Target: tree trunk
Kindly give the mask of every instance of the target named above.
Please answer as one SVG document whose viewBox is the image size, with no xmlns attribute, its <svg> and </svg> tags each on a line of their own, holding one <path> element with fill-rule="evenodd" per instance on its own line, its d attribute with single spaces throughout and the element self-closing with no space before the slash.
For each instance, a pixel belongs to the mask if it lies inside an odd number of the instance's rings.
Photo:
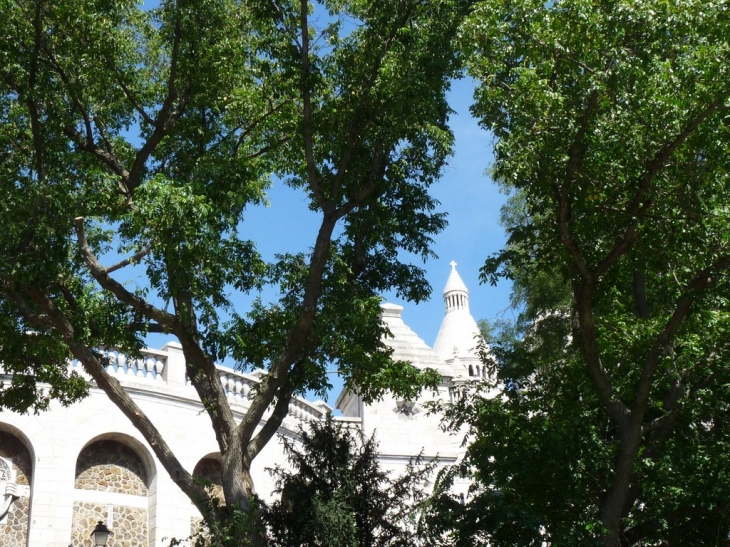
<svg viewBox="0 0 730 547">
<path fill-rule="evenodd" d="M 621 543 L 620 539 L 621 523 L 626 507 L 626 502 L 630 487 L 634 464 L 638 456 L 641 439 L 641 427 L 631 423 L 630 430 L 621 432 L 621 439 L 615 465 L 615 473 L 610 486 L 600 505 L 599 518 L 607 533 L 602 538 L 602 542 L 605 547 L 619 547 Z"/>
<path fill-rule="evenodd" d="M 228 449 L 221 459 L 221 467 L 222 483 L 226 505 L 226 510 L 221 512 L 219 518 L 228 518 L 234 527 L 232 531 L 233 541 L 231 547 L 245 546 L 266 547 L 266 538 L 258 509 L 252 502 L 255 494 L 250 468 L 244 461 L 242 446 L 238 443 L 234 442 L 229 445 Z M 239 514 L 235 514 L 237 510 L 241 510 Z"/>
</svg>

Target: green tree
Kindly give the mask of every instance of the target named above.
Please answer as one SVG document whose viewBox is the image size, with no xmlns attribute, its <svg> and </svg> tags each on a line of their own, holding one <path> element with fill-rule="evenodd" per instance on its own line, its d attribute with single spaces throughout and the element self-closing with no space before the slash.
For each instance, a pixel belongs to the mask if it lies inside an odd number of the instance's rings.
<svg viewBox="0 0 730 547">
<path fill-rule="evenodd" d="M 496 545 L 586 544 L 621 545 L 728 545 L 730 528 L 729 332 L 730 326 L 730 212 L 726 201 L 730 187 L 729 63 L 730 13 L 726 2 L 698 1 L 491 0 L 479 3 L 463 33 L 471 72 L 479 83 L 473 112 L 496 136 L 494 175 L 514 197 L 505 217 L 509 235 L 508 247 L 488 260 L 482 273 L 489 282 L 503 275 L 514 280 L 522 315 L 515 332 L 494 348 L 495 370 L 501 382 L 501 396 L 490 400 L 468 392 L 455 411 L 456 422 L 471 425 L 474 439 L 464 466 L 476 474 L 474 494 L 465 506 L 443 497 L 444 518 L 453 524 L 460 541 Z"/>
<path fill-rule="evenodd" d="M 84 395 L 86 383 L 66 368 L 73 357 L 145 437 L 164 467 L 208 520 L 217 518 L 205 489 L 184 469 L 150 420 L 105 369 L 99 347 L 114 347 L 133 355 L 141 350 L 146 333 L 165 332 L 179 339 L 186 359 L 188 377 L 203 401 L 220 447 L 226 506 L 246 509 L 252 492 L 250 465 L 285 417 L 292 394 L 327 389 L 326 364 L 335 364 L 348 385 L 370 398 L 389 388 L 410 393 L 436 376 L 393 363 L 381 339 L 377 294 L 390 289 L 413 301 L 426 297 L 429 290 L 420 268 L 400 260 L 402 250 L 426 259 L 431 239 L 446 223 L 428 192 L 448 156 L 452 142 L 444 93 L 457 62 L 452 41 L 463 6 L 458 0 L 428 2 L 328 1 L 314 6 L 305 1 L 175 0 L 147 12 L 131 1 L 2 1 L 0 14 L 0 182 L 5 230 L 0 243 L 0 361 L 13 380 L 0 391 L 0 406 L 16 410 L 41 409 L 54 397 L 68 403 Z M 308 254 L 280 254 L 273 263 L 265 263 L 246 234 L 245 211 L 265 202 L 265 191 L 273 174 L 300 191 L 321 224 Z M 240 424 L 235 421 L 214 365 L 227 357 L 241 369 L 261 367 L 269 370 Z M 254 293 L 268 284 L 277 287 L 280 297 L 270 305 L 258 298 L 248 311 L 233 307 L 237 295 Z M 269 407 L 273 412 L 259 432 L 256 428 Z"/>
<path fill-rule="evenodd" d="M 418 517 L 435 462 L 423 464 L 416 459 L 408 465 L 403 475 L 394 478 L 380 468 L 377 451 L 378 445 L 374 438 L 362 439 L 359 433 L 329 417 L 325 422 L 311 422 L 310 431 L 301 429 L 301 444 L 282 437 L 290 468 L 277 467 L 273 470 L 282 498 L 268 509 L 265 519 L 272 532 L 272 545 L 286 547 L 302 546 L 345 547 L 404 547 L 414 545 L 419 537 L 417 529 Z"/>
</svg>

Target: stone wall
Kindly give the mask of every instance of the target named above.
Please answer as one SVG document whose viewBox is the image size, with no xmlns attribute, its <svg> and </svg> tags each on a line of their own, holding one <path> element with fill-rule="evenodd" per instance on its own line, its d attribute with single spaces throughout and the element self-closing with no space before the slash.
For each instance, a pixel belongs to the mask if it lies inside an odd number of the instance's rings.
<svg viewBox="0 0 730 547">
<path fill-rule="evenodd" d="M 89 536 L 99 520 L 106 524 L 113 533 L 108 543 L 108 547 L 148 547 L 148 512 L 146 502 L 143 508 L 124 505 L 125 498 L 115 495 L 124 494 L 146 499 L 148 495 L 148 484 L 147 473 L 141 459 L 131 448 L 120 442 L 112 440 L 103 440 L 92 443 L 83 450 L 77 460 L 75 490 L 98 491 L 91 497 L 87 494 L 79 501 L 80 493 L 73 505 L 72 545 L 89 545 Z"/>
<path fill-rule="evenodd" d="M 75 489 L 96 490 L 129 494 L 139 496 L 146 496 L 148 492 L 146 472 L 140 459 L 134 451 L 119 441 L 97 441 L 85 448 L 77 459 Z"/>
<path fill-rule="evenodd" d="M 0 547 L 25 547 L 27 543 L 27 538 L 29 511 L 29 500 L 26 496 L 15 500 L 11 506 L 6 517 L 0 521 Z M 13 435 L 0 431 L 0 456 L 12 462 L 15 475 L 15 484 L 29 486 L 32 479 L 32 463 L 30 453 L 20 441 Z"/>
<path fill-rule="evenodd" d="M 105 522 L 116 534 L 117 541 L 128 541 L 136 547 L 170 547 L 169 538 L 185 538 L 190 535 L 191 519 L 199 513 L 165 469 L 144 437 L 102 391 L 92 386 L 87 397 L 81 403 L 64 406 L 53 400 L 48 411 L 37 414 L 19 414 L 6 410 L 0 413 L 0 430 L 15 432 L 30 451 L 33 461 L 32 495 L 29 514 L 30 518 L 26 539 L 9 538 L 0 522 L 0 547 L 89 547 L 89 535 L 98 520 Z M 144 352 L 145 364 L 153 360 L 153 377 L 148 366 L 141 377 L 139 368 L 121 367 L 118 354 L 110 372 L 152 421 L 185 468 L 192 471 L 196 463 L 220 450 L 208 416 L 195 391 L 186 379 L 186 361 L 179 344 L 171 343 L 161 351 Z M 261 373 L 243 374 L 221 366 L 218 371 L 237 420 L 244 414 L 251 400 L 246 396 L 261 380 Z M 254 463 L 252 471 L 258 491 L 267 500 L 274 487 L 273 481 L 264 468 L 285 463 L 282 447 L 277 442 L 268 443 Z M 303 407 L 309 419 L 318 419 L 325 412 L 321 404 L 298 402 L 281 427 L 281 433 L 296 437 L 296 426 L 302 419 L 299 414 Z M 130 530 L 119 532 L 127 513 L 144 539 L 126 537 Z M 120 442 L 132 451 L 113 443 L 110 450 L 98 450 L 100 440 Z M 78 362 L 71 365 L 83 374 Z M 133 452 L 140 458 L 124 458 Z M 93 460 L 100 452 L 105 452 L 106 456 Z M 108 522 L 110 505 L 114 519 Z M 157 367 L 160 361 L 165 365 L 161 372 Z M 116 479 L 115 464 L 121 477 Z"/>
<path fill-rule="evenodd" d="M 147 509 L 118 506 L 113 507 L 113 522 L 110 527 L 112 534 L 107 544 L 108 547 L 146 547 L 148 543 Z M 73 513 L 72 545 L 77 546 L 90 545 L 90 535 L 99 520 L 107 524 L 108 512 L 108 506 L 104 504 L 85 502 L 74 502 Z"/>
</svg>

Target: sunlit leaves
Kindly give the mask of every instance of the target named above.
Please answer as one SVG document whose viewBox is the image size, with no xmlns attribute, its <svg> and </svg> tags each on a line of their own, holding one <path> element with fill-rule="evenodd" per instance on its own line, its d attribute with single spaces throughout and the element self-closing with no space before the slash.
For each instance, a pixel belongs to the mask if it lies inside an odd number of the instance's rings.
<svg viewBox="0 0 730 547">
<path fill-rule="evenodd" d="M 730 400 L 722 387 L 727 381 L 728 278 L 723 259 L 729 255 L 727 197 L 730 182 L 728 110 L 728 8 L 723 2 L 625 1 L 606 3 L 584 0 L 503 2 L 481 1 L 462 34 L 473 76 L 481 82 L 472 112 L 497 135 L 493 173 L 513 197 L 503 219 L 509 234 L 508 246 L 485 263 L 482 279 L 493 282 L 502 276 L 515 280 L 514 302 L 519 309 L 519 321 L 492 345 L 504 385 L 503 400 L 465 399 L 459 416 L 480 415 L 473 423 L 478 434 L 471 461 L 486 489 L 475 498 L 475 511 L 494 511 L 492 544 L 585 543 L 594 537 L 629 545 L 682 536 L 683 544 L 707 544 L 710 528 L 726 536 L 725 490 L 708 487 L 706 478 L 727 475 L 725 414 Z M 512 455 L 492 451 L 503 434 L 510 440 Z"/>
</svg>

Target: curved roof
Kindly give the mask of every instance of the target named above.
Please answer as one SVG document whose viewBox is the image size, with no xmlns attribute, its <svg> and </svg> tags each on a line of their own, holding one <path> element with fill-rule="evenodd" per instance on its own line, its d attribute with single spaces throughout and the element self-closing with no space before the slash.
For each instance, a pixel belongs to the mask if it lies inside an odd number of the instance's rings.
<svg viewBox="0 0 730 547">
<path fill-rule="evenodd" d="M 457 291 L 466 293 L 467 297 L 469 292 L 465 284 L 460 276 L 456 270 L 456 262 L 452 261 L 450 264 L 452 268 L 451 272 L 448 278 L 443 292 L 444 296 L 448 293 Z"/>
<path fill-rule="evenodd" d="M 451 262 L 452 270 L 446 284 L 443 294 L 446 310 L 446 314 L 441 324 L 434 346 L 434 350 L 442 359 L 447 360 L 456 357 L 471 359 L 478 358 L 476 349 L 481 335 L 477 324 L 469 310 L 469 297 L 467 288 L 457 271 L 455 262 Z"/>
<path fill-rule="evenodd" d="M 454 375 L 452 371 L 433 349 L 428 346 L 417 334 L 406 325 L 401 316 L 404 307 L 398 305 L 385 303 L 381 305 L 383 321 L 393 336 L 384 338 L 384 343 L 393 349 L 392 359 L 406 361 L 419 368 L 432 368 L 438 371 L 443 376 L 450 377 Z"/>
</svg>

